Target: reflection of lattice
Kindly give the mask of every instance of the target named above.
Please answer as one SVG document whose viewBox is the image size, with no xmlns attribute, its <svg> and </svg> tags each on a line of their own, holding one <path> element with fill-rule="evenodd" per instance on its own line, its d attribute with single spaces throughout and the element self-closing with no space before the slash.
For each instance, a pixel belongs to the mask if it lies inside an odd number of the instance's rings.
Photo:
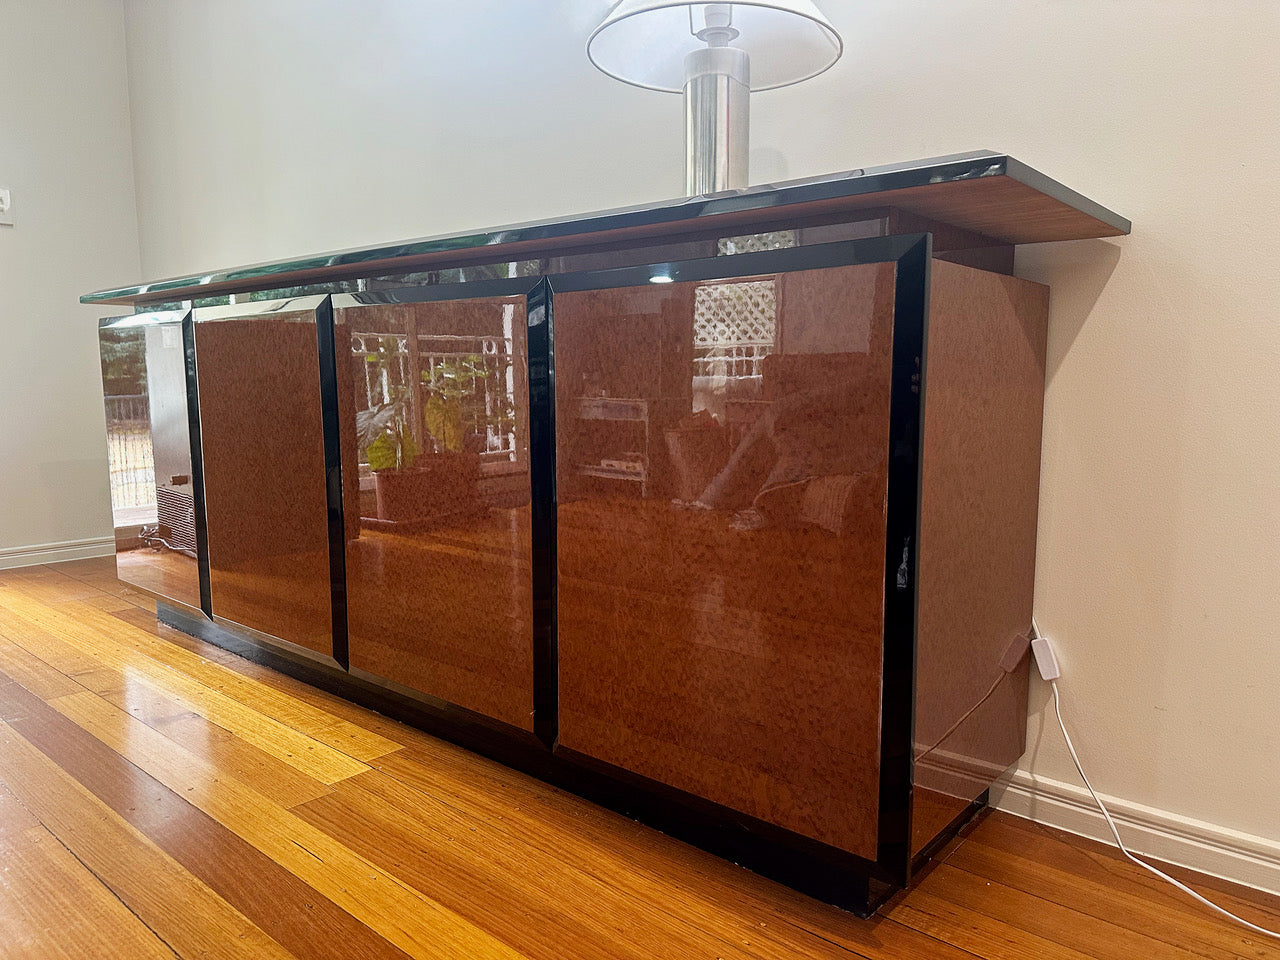
<svg viewBox="0 0 1280 960">
<path fill-rule="evenodd" d="M 707 284 L 695 290 L 694 330 L 695 374 L 702 376 L 721 376 L 735 378 L 760 376 L 760 361 L 773 350 L 776 336 L 776 288 L 773 280 Z"/>
<path fill-rule="evenodd" d="M 729 255 L 791 248 L 796 246 L 795 232 L 790 230 L 763 233 L 723 238 L 718 239 L 718 255 Z"/>
</svg>

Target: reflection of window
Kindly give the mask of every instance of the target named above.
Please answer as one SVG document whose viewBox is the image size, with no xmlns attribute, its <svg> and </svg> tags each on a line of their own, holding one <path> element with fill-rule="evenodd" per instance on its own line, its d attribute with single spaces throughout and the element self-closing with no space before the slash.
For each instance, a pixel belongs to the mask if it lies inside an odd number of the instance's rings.
<svg viewBox="0 0 1280 960">
<path fill-rule="evenodd" d="M 416 338 L 416 353 L 410 354 L 408 335 L 401 333 L 352 332 L 351 348 L 363 371 L 362 381 L 356 383 L 356 409 L 360 411 L 402 400 L 413 412 L 406 418 L 420 447 L 430 437 L 439 449 L 479 453 L 484 463 L 512 462 L 518 459 L 516 431 L 516 377 L 513 341 L 514 307 L 503 304 L 503 335 L 453 335 L 420 333 Z M 410 388 L 417 370 L 417 395 Z"/>
<path fill-rule="evenodd" d="M 775 281 L 767 279 L 701 285 L 695 290 L 694 325 L 694 376 L 716 378 L 722 380 L 760 380 L 762 359 L 774 350 L 776 341 L 777 311 Z"/>
</svg>

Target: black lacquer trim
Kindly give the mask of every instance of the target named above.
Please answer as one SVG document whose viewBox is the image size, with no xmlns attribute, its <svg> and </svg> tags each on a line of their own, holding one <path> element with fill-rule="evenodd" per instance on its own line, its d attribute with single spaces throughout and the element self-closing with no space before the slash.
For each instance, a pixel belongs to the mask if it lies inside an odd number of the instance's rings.
<svg viewBox="0 0 1280 960">
<path fill-rule="evenodd" d="M 542 281 L 541 276 L 490 279 L 355 292 L 333 293 L 332 298 L 335 310 L 374 305 L 389 305 L 476 299 L 532 296 Z"/>
<path fill-rule="evenodd" d="M 890 405 L 889 455 L 886 514 L 886 547 L 880 774 L 878 864 L 892 883 L 905 888 L 910 879 L 916 645 L 921 461 L 932 235 L 920 234 L 900 237 L 911 245 L 897 258 Z"/>
<path fill-rule="evenodd" d="M 202 445 L 196 351 L 193 315 L 189 310 L 182 319 L 182 334 L 184 351 L 185 375 L 194 507 L 194 515 L 197 550 L 197 566 L 201 608 L 206 617 L 212 618 L 211 584 Z"/>
<path fill-rule="evenodd" d="M 557 274 L 547 277 L 554 292 L 560 293 L 645 285 L 656 282 L 655 277 L 667 278 L 671 283 L 728 279 L 833 267 L 896 261 L 907 255 L 923 235 L 910 234 L 857 239 L 774 250 L 680 261 Z"/>
<path fill-rule="evenodd" d="M 345 515 L 341 455 L 341 434 L 339 410 L 333 304 L 331 297 L 326 297 L 315 310 L 319 369 L 319 387 L 322 417 L 328 530 L 328 544 L 331 596 L 332 648 L 334 658 L 345 670 L 349 665 L 348 620 L 347 612 Z"/>
<path fill-rule="evenodd" d="M 545 279 L 529 295 L 527 309 L 527 329 L 531 487 L 534 673 L 534 729 L 540 740 L 549 747 L 554 747 L 558 735 L 557 554 L 554 346 L 551 287 Z"/>
</svg>

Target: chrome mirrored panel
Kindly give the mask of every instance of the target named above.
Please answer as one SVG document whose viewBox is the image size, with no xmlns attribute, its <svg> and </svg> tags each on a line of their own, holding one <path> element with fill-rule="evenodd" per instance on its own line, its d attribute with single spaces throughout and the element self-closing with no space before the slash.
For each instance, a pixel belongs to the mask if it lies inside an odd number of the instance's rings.
<svg viewBox="0 0 1280 960">
<path fill-rule="evenodd" d="M 99 344 L 106 418 L 111 502 L 117 549 L 118 578 L 162 597 L 199 610 L 201 603 L 197 550 L 197 501 L 194 489 L 183 332 L 186 311 L 164 311 L 102 320 L 99 326 Z"/>
</svg>

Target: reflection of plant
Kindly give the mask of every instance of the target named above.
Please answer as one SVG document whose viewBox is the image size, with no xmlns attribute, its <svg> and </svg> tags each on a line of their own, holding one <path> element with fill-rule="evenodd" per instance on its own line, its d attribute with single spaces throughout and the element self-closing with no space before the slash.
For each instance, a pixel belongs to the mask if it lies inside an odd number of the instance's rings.
<svg viewBox="0 0 1280 960">
<path fill-rule="evenodd" d="M 390 469 L 409 469 L 420 452 L 407 421 L 408 399 L 407 395 L 400 395 L 390 401 L 357 413 L 356 420 L 359 446 L 363 449 L 370 468 L 375 471 Z"/>
<path fill-rule="evenodd" d="M 442 450 L 463 451 L 466 435 L 477 434 L 483 438 L 488 426 L 500 434 L 508 433 L 513 429 L 515 412 L 504 388 L 503 372 L 499 366 L 486 363 L 486 358 L 479 353 L 438 360 L 421 374 L 425 393 L 424 412 L 425 425 Z"/>
</svg>

